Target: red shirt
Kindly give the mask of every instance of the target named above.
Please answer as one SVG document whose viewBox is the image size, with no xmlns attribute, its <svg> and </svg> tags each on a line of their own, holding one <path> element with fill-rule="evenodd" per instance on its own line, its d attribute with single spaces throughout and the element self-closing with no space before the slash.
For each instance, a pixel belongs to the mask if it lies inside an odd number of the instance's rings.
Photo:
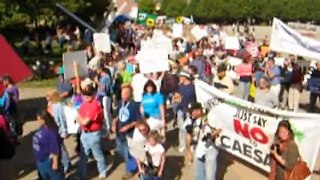
<svg viewBox="0 0 320 180">
<path fill-rule="evenodd" d="M 103 111 L 98 101 L 96 100 L 94 100 L 90 102 L 83 102 L 79 110 L 79 114 L 81 118 L 89 118 L 90 120 L 89 124 L 85 125 L 81 125 L 81 129 L 85 131 L 98 131 L 102 129 L 103 115 Z"/>
</svg>

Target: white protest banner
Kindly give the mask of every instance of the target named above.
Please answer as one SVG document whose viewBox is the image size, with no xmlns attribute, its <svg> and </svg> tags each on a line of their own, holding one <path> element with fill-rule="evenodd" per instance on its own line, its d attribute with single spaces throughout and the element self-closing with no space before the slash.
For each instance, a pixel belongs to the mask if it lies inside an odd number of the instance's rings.
<svg viewBox="0 0 320 180">
<path fill-rule="evenodd" d="M 67 80 L 74 78 L 76 73 L 75 72 L 74 66 L 74 62 L 76 62 L 77 68 L 78 73 L 79 77 L 83 77 L 87 76 L 88 68 L 87 61 L 87 57 L 85 51 L 73 51 L 75 52 L 64 53 L 63 56 L 63 64 L 65 68 L 64 74 L 64 78 Z"/>
<path fill-rule="evenodd" d="M 278 19 L 274 18 L 273 22 L 271 38 L 270 45 L 270 49 L 275 51 L 284 52 L 291 54 L 297 55 L 314 58 L 319 58 L 320 56 L 320 41 L 306 37 L 303 36 L 296 31 L 286 25 Z"/>
<path fill-rule="evenodd" d="M 230 50 L 238 50 L 240 49 L 240 45 L 238 37 L 234 36 L 227 36 L 225 39 L 225 49 Z"/>
<path fill-rule="evenodd" d="M 169 68 L 168 59 L 168 55 L 167 55 L 165 50 L 161 49 L 150 48 L 148 49 L 144 49 L 143 51 L 139 51 L 137 55 L 136 56 L 137 61 L 139 62 L 139 66 L 141 73 L 147 74 L 145 73 L 160 72 L 167 71 Z"/>
<path fill-rule="evenodd" d="M 94 33 L 93 37 L 94 41 L 94 45 L 97 52 L 99 52 L 110 53 L 111 51 L 110 37 L 109 34 L 105 33 Z"/>
<path fill-rule="evenodd" d="M 66 118 L 67 128 L 68 134 L 77 134 L 80 126 L 79 125 L 76 120 L 78 116 L 78 113 L 76 109 L 72 107 L 68 106 L 63 106 Z"/>
<path fill-rule="evenodd" d="M 198 41 L 207 36 L 208 36 L 208 33 L 206 29 L 203 29 L 198 26 L 194 26 L 191 31 L 191 34 L 195 37 L 196 41 Z"/>
<path fill-rule="evenodd" d="M 175 23 L 174 25 L 173 23 L 172 32 L 172 37 L 175 38 L 182 38 L 183 36 L 183 24 L 179 24 Z"/>
<path fill-rule="evenodd" d="M 218 141 L 222 149 L 267 172 L 270 171 L 269 163 L 270 159 L 270 148 L 274 141 L 274 135 L 279 122 L 282 120 L 288 120 L 290 123 L 294 132 L 295 138 L 295 142 L 297 143 L 301 157 L 307 164 L 310 169 L 314 170 L 320 142 L 320 127 L 319 120 L 320 116 L 316 114 L 296 113 L 274 109 L 266 108 L 224 93 L 200 80 L 196 80 L 195 83 L 197 98 L 199 102 L 203 103 L 205 107 L 211 107 L 210 111 L 208 115 L 208 120 L 211 126 L 222 129 L 222 133 Z"/>
</svg>

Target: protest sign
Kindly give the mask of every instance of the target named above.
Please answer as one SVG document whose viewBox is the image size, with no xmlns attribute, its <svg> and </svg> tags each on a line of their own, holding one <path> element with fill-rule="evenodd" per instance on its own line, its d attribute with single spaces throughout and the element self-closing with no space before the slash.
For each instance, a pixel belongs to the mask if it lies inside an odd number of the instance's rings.
<svg viewBox="0 0 320 180">
<path fill-rule="evenodd" d="M 74 52 L 64 53 L 63 56 L 63 64 L 65 68 L 64 75 L 65 79 L 67 80 L 77 77 L 74 75 L 78 74 L 80 76 L 78 77 L 83 77 L 87 76 L 87 70 L 88 72 L 87 63 L 87 58 L 85 52 L 86 51 L 76 51 Z M 74 63 L 76 63 L 78 72 L 75 72 Z"/>
<path fill-rule="evenodd" d="M 139 63 L 139 66 L 141 73 L 147 74 L 145 73 L 160 72 L 166 71 L 169 69 L 168 58 L 167 54 L 165 53 L 167 52 L 162 49 L 151 48 L 147 49 L 142 50 L 144 51 L 139 51 L 137 55 L 136 54 L 136 59 L 137 59 Z"/>
<path fill-rule="evenodd" d="M 173 49 L 172 48 L 172 43 L 171 39 L 164 35 L 162 31 L 156 31 L 155 30 L 154 35 L 152 39 L 152 45 L 150 47 L 157 49 L 162 49 L 165 54 L 167 55 L 171 53 Z"/>
<path fill-rule="evenodd" d="M 230 50 L 238 50 L 240 49 L 240 45 L 239 40 L 236 36 L 227 36 L 225 39 L 225 49 Z"/>
<path fill-rule="evenodd" d="M 13 82 L 18 82 L 28 77 L 32 74 L 28 67 L 9 44 L 1 34 L 0 36 L 0 47 L 1 51 L 0 56 L 0 76 L 4 75 L 5 74 L 9 75 L 15 81 Z"/>
<path fill-rule="evenodd" d="M 209 125 L 222 129 L 222 133 L 218 141 L 221 145 L 221 148 L 230 153 L 267 172 L 270 171 L 269 160 L 270 162 L 270 148 L 274 140 L 274 135 L 279 122 L 282 120 L 289 120 L 295 135 L 295 142 L 297 143 L 301 157 L 307 164 L 312 171 L 315 167 L 316 159 L 320 143 L 320 131 L 318 131 L 320 125 L 318 122 L 320 116 L 316 114 L 296 113 L 263 107 L 224 93 L 200 80 L 196 80 L 195 83 L 197 100 L 202 103 L 207 107 L 211 107 L 208 116 Z"/>
<path fill-rule="evenodd" d="M 98 52 L 110 53 L 111 51 L 110 37 L 109 34 L 105 33 L 94 33 L 93 37 L 94 39 L 94 45 L 97 53 Z"/>
<path fill-rule="evenodd" d="M 144 50 L 142 49 L 147 48 L 153 46 L 152 41 L 152 40 L 148 38 L 149 39 L 143 40 L 141 40 L 141 50 Z"/>
<path fill-rule="evenodd" d="M 232 66 L 236 66 L 241 64 L 243 60 L 239 58 L 229 56 L 228 59 L 228 63 Z"/>
<path fill-rule="evenodd" d="M 194 26 L 191 30 L 191 34 L 195 37 L 196 41 L 198 41 L 207 36 L 208 36 L 208 33 L 206 29 L 203 29 L 198 26 Z"/>
<path fill-rule="evenodd" d="M 254 42 L 247 42 L 245 46 L 246 50 L 251 54 L 251 56 L 255 58 L 256 57 L 259 55 L 259 50 L 257 44 Z"/>
<path fill-rule="evenodd" d="M 172 37 L 175 38 L 182 38 L 183 36 L 183 24 L 175 24 L 177 23 L 173 24 L 172 31 Z"/>
<path fill-rule="evenodd" d="M 300 33 L 289 27 L 282 22 L 278 19 L 274 18 L 273 22 L 271 38 L 270 45 L 270 49 L 274 51 L 284 52 L 286 53 L 303 56 L 313 58 L 319 58 L 320 56 L 320 41 L 306 37 L 302 36 Z"/>
<path fill-rule="evenodd" d="M 76 120 L 76 119 L 78 115 L 78 113 L 76 109 L 72 107 L 68 106 L 64 106 L 64 110 L 66 118 L 67 128 L 68 134 L 77 134 L 80 126 L 79 125 Z"/>
<path fill-rule="evenodd" d="M 145 25 L 149 27 L 154 27 L 156 23 L 157 15 L 143 12 L 138 12 L 137 19 L 137 24 Z"/>
<path fill-rule="evenodd" d="M 275 62 L 275 65 L 283 67 L 285 59 L 284 57 L 276 57 L 274 58 Z"/>
</svg>

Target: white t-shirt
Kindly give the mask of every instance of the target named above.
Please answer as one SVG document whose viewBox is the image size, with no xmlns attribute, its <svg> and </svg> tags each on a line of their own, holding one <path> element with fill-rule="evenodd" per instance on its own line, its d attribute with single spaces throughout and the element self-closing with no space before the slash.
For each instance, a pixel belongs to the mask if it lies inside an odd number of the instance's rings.
<svg viewBox="0 0 320 180">
<path fill-rule="evenodd" d="M 141 102 L 143 93 L 144 86 L 148 79 L 142 74 L 140 73 L 136 74 L 135 74 L 132 79 L 131 85 L 133 89 L 133 98 L 135 102 Z"/>
<path fill-rule="evenodd" d="M 145 152 L 144 148 L 147 142 L 147 141 L 146 137 L 143 136 L 140 131 L 136 128 L 134 130 L 132 139 L 129 141 L 128 142 L 129 151 L 132 156 L 138 159 L 145 159 Z"/>
<path fill-rule="evenodd" d="M 148 143 L 145 147 L 145 151 L 147 151 L 150 155 L 152 159 L 153 166 L 158 167 L 159 167 L 161 162 L 161 158 L 163 154 L 165 151 L 164 147 L 160 144 L 155 144 L 157 145 L 152 146 L 149 144 Z"/>
<path fill-rule="evenodd" d="M 200 132 L 199 139 L 196 149 L 196 156 L 197 158 L 201 158 L 205 155 L 208 148 L 206 147 L 206 142 L 202 141 L 203 138 L 206 134 L 211 133 L 211 128 L 209 126 L 205 125 L 205 127 L 204 125 Z M 213 148 L 211 147 L 210 147 L 209 148 Z"/>
</svg>

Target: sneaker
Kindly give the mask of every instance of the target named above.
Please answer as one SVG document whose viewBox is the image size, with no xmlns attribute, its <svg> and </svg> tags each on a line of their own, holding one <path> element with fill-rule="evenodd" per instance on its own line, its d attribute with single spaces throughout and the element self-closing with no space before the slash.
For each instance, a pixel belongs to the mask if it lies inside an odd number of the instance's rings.
<svg viewBox="0 0 320 180">
<path fill-rule="evenodd" d="M 178 151 L 181 153 L 184 152 L 185 148 L 183 147 L 179 147 Z"/>
<path fill-rule="evenodd" d="M 99 174 L 99 179 L 105 179 L 106 177 L 106 173 L 103 173 Z"/>
</svg>

